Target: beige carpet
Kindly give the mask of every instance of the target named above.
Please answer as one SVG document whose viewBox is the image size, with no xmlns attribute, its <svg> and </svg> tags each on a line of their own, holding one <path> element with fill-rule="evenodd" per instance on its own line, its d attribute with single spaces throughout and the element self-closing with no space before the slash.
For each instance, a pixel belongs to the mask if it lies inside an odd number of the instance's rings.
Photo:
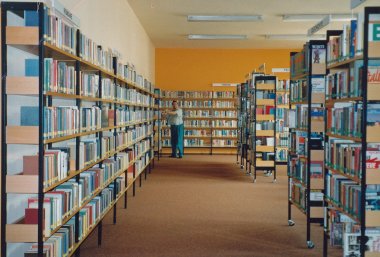
<svg viewBox="0 0 380 257">
<path fill-rule="evenodd" d="M 272 183 L 272 179 L 259 175 L 256 185 L 252 183 L 252 179 L 244 174 L 236 163 L 236 156 L 186 156 L 182 159 L 161 158 L 160 162 L 156 162 L 156 167 L 144 182 L 142 188 L 138 188 L 136 197 L 132 198 L 132 190 L 128 196 L 128 210 L 123 210 L 123 201 L 119 202 L 117 224 L 112 226 L 112 214 L 104 218 L 102 247 L 98 248 L 96 230 L 81 247 L 81 256 L 96 257 L 119 257 L 123 256 L 140 257 L 244 257 L 318 257 L 322 257 L 322 227 L 312 224 L 312 238 L 316 246 L 313 250 L 306 249 L 306 217 L 293 207 L 295 226 L 290 228 L 287 224 L 287 179 L 284 167 L 280 171 L 277 183 Z M 331 251 L 329 256 L 343 256 L 340 251 L 334 253 Z"/>
</svg>

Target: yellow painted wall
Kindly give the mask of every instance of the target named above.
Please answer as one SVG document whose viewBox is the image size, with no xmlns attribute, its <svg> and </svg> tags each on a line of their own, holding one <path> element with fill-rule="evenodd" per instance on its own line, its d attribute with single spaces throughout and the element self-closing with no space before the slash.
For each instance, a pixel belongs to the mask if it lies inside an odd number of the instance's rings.
<svg viewBox="0 0 380 257">
<path fill-rule="evenodd" d="M 293 49 L 210 49 L 176 49 L 156 48 L 155 58 L 155 75 L 156 87 L 166 90 L 212 90 L 211 84 L 220 82 L 237 83 L 245 81 L 245 75 L 257 68 L 265 62 L 267 73 L 271 73 L 271 68 L 288 68 L 290 61 L 290 51 L 297 51 Z M 289 73 L 277 73 L 279 79 L 285 79 L 289 77 Z"/>
</svg>

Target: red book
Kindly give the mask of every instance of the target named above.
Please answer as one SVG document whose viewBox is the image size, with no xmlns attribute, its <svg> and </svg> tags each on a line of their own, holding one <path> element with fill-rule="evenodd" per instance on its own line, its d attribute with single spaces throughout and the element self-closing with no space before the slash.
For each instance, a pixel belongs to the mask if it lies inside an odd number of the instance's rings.
<svg viewBox="0 0 380 257">
<path fill-rule="evenodd" d="M 26 208 L 25 211 L 25 217 L 24 224 L 38 224 L 38 209 L 32 208 Z"/>
<path fill-rule="evenodd" d="M 111 110 L 108 110 L 108 115 L 109 127 L 113 127 L 114 125 L 115 115 L 115 111 L 113 109 L 109 109 Z"/>
</svg>

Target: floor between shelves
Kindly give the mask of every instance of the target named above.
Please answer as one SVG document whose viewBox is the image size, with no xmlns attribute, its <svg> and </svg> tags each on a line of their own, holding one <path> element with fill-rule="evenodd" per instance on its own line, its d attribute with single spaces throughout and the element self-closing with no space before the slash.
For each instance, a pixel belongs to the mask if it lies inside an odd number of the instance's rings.
<svg viewBox="0 0 380 257">
<path fill-rule="evenodd" d="M 322 227 L 312 224 L 312 239 L 316 246 L 313 250 L 306 249 L 306 220 L 302 213 L 293 208 L 293 219 L 297 224 L 293 227 L 287 227 L 287 187 L 286 166 L 279 167 L 277 183 L 272 183 L 272 177 L 264 177 L 262 172 L 258 172 L 257 183 L 253 184 L 251 179 L 236 163 L 236 156 L 213 156 L 185 155 L 183 159 L 174 159 L 163 156 L 159 161 L 155 160 L 155 166 L 147 181 L 143 180 L 142 189 L 136 184 L 136 197 L 132 198 L 132 192 L 128 193 L 128 210 L 123 210 L 123 201 L 118 201 L 117 224 L 112 226 L 112 213 L 107 215 L 103 223 L 103 247 L 97 248 L 97 233 L 93 233 L 81 247 L 81 257 L 120 257 L 124 256 L 153 257 L 163 256 L 168 257 L 191 256 L 214 257 L 278 257 L 282 256 L 301 257 L 322 257 Z M 330 257 L 342 256 L 341 251 L 330 250 Z"/>
</svg>

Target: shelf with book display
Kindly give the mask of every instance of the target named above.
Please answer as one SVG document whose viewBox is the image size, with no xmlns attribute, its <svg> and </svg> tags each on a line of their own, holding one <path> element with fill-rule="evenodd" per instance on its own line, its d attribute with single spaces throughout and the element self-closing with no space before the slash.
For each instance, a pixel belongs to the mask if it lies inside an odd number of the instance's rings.
<svg viewBox="0 0 380 257">
<path fill-rule="evenodd" d="M 322 216 L 323 194 L 323 143 L 325 124 L 323 121 L 325 99 L 324 95 L 325 89 L 324 85 L 325 81 L 326 63 L 326 41 L 320 40 L 311 40 L 305 44 L 301 52 L 291 52 L 291 72 L 289 97 L 290 95 L 289 107 L 285 123 L 289 128 L 288 180 L 288 225 L 292 227 L 295 223 L 292 219 L 292 206 L 296 202 L 302 207 L 306 216 L 306 242 L 309 249 L 314 248 L 314 244 L 311 238 L 311 223 L 323 224 L 323 220 Z M 297 197 L 300 199 L 293 199 Z"/>
<path fill-rule="evenodd" d="M 162 126 L 163 126 L 162 122 L 162 118 L 160 108 L 161 94 L 161 90 L 157 88 L 156 88 L 154 92 L 155 92 L 155 96 L 154 111 L 155 112 L 154 117 L 154 152 L 157 157 L 157 158 L 159 162 L 162 152 Z"/>
<path fill-rule="evenodd" d="M 277 78 L 276 76 L 263 75 L 253 76 L 253 88 L 250 101 L 251 101 L 250 107 L 250 128 L 252 128 L 252 133 L 250 130 L 251 138 L 249 144 L 249 148 L 251 152 L 250 160 L 249 173 L 252 174 L 251 170 L 253 165 L 253 182 L 256 183 L 257 171 L 262 170 L 268 174 L 274 172 L 273 182 L 276 182 L 276 175 L 277 175 L 275 162 L 276 148 L 276 100 Z M 272 134 L 267 134 L 272 131 Z"/>
<path fill-rule="evenodd" d="M 277 82 L 276 95 L 276 116 L 277 120 L 276 127 L 276 164 L 286 164 L 288 157 L 289 135 L 289 128 L 285 124 L 284 120 L 285 112 L 289 107 L 289 92 L 290 80 L 280 80 Z"/>
<path fill-rule="evenodd" d="M 240 164 L 240 168 L 242 169 L 246 166 L 246 171 L 248 171 L 248 137 L 249 129 L 248 125 L 249 115 L 248 111 L 250 102 L 249 103 L 248 93 L 249 87 L 251 80 L 247 78 L 246 82 L 239 84 L 237 88 L 237 98 L 238 96 L 237 107 L 238 105 L 237 112 L 238 121 L 237 128 L 238 134 L 237 149 L 238 147 L 236 158 L 237 164 L 241 163 Z M 240 156 L 240 161 L 238 160 Z"/>
<path fill-rule="evenodd" d="M 2 209 L 2 241 L 1 255 L 6 256 L 8 244 L 13 241 L 21 243 L 34 243 L 26 253 L 30 256 L 43 256 L 45 249 L 61 244 L 60 235 L 77 225 L 81 216 L 96 205 L 108 202 L 107 197 L 117 201 L 131 185 L 135 195 L 135 185 L 129 177 L 140 177 L 144 171 L 151 170 L 152 144 L 153 96 L 153 85 L 131 68 L 127 70 L 134 76 L 122 76 L 118 65 L 119 55 L 110 51 L 106 52 L 98 47 L 93 48 L 109 61 L 92 63 L 79 56 L 80 40 L 74 36 L 82 35 L 79 30 L 63 21 L 64 17 L 56 18 L 47 6 L 41 3 L 24 3 L 2 2 L 2 27 L 5 35 L 2 44 L 3 53 L 2 98 L 2 198 L 4 205 Z M 4 209 L 9 197 L 24 198 L 28 201 L 24 216 L 11 215 Z M 97 77 L 92 87 L 97 91 L 96 95 L 82 94 L 83 82 L 80 74 L 89 72 L 89 67 Z M 71 40 L 63 40 L 52 41 L 43 34 L 50 32 L 45 23 L 48 18 L 62 26 L 62 30 L 52 36 L 68 37 L 70 32 Z M 61 209 L 64 201 L 80 199 L 68 198 L 69 194 L 73 195 L 83 183 L 87 183 L 79 205 L 72 202 Z M 72 230 L 76 247 L 80 247 L 79 226 Z M 23 65 L 16 66 L 7 64 L 10 56 L 16 61 L 25 62 L 25 70 Z M 112 88 L 108 92 L 101 89 L 103 80 L 108 80 Z M 130 154 L 137 157 L 127 167 L 122 166 Z M 101 170 L 98 179 L 92 183 L 84 182 Z M 28 16 L 34 16 L 36 24 L 28 24 Z M 108 208 L 114 212 L 114 224 L 116 221 L 116 208 Z M 25 226 L 25 233 L 20 233 L 20 226 Z M 58 256 L 64 256 L 68 252 L 57 252 Z M 46 66 L 55 62 L 58 66 Z M 96 113 L 88 111 L 92 108 L 96 109 Z M 137 176 L 135 170 L 136 166 L 140 172 Z M 141 149 L 148 149 L 139 155 Z M 72 185 L 77 185 L 71 189 L 66 188 Z M 30 41 L 29 37 L 39 39 Z M 70 41 L 71 47 L 65 46 Z M 52 214 L 43 216 L 44 212 Z M 24 30 L 28 33 L 18 33 Z M 67 77 L 62 77 L 62 71 Z"/>
<path fill-rule="evenodd" d="M 194 148 L 205 148 L 210 147 L 208 154 L 230 153 L 231 148 L 235 147 L 235 143 L 230 141 L 236 139 L 235 134 L 237 120 L 235 103 L 236 103 L 235 91 L 161 91 L 161 109 L 167 108 L 171 108 L 171 102 L 175 100 L 178 101 L 180 107 L 183 111 L 184 129 L 184 137 L 185 141 L 184 148 L 185 153 L 197 153 Z M 167 126 L 165 121 L 163 121 L 163 138 L 170 138 L 169 126 Z M 170 142 L 163 143 L 165 153 L 169 153 Z M 223 147 L 229 150 L 223 151 Z M 193 147 L 192 151 L 188 150 Z M 205 149 L 201 153 L 205 153 Z M 219 146 L 214 148 L 214 146 Z"/>
<path fill-rule="evenodd" d="M 379 250 L 374 243 L 380 239 L 378 202 L 380 189 L 380 180 L 378 163 L 380 147 L 379 126 L 380 100 L 379 95 L 380 75 L 380 45 L 376 30 L 380 23 L 380 7 L 365 7 L 363 12 L 359 13 L 358 18 L 343 26 L 343 30 L 327 31 L 328 51 L 328 60 L 330 64 L 327 68 L 326 89 L 326 134 L 325 143 L 326 147 L 325 162 L 325 198 L 324 246 L 323 251 L 325 257 L 329 256 L 329 247 L 341 248 L 344 256 L 353 255 L 363 257 L 379 255 Z M 344 197 L 337 197 L 344 192 L 350 192 Z M 342 240 L 337 240 L 336 235 L 339 231 Z"/>
</svg>

